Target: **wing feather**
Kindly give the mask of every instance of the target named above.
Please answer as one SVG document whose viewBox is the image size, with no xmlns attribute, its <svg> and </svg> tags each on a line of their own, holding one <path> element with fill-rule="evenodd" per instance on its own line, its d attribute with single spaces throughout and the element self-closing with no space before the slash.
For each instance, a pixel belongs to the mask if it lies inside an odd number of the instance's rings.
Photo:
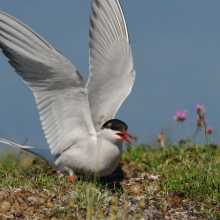
<svg viewBox="0 0 220 220">
<path fill-rule="evenodd" d="M 90 138 L 92 133 L 96 134 L 92 121 L 89 107 L 87 89 L 81 76 L 72 64 L 63 56 L 53 48 L 50 44 L 34 31 L 26 25 L 12 16 L 0 11 L 0 47 L 5 56 L 9 58 L 9 64 L 14 67 L 16 72 L 29 87 L 33 92 L 39 112 L 43 129 L 52 154 L 55 155 L 59 154 L 66 149 L 72 146 L 83 138 L 88 134 L 88 138 Z M 99 48 L 103 51 L 103 46 Z M 106 45 L 103 40 L 103 45 Z"/>
<path fill-rule="evenodd" d="M 133 59 L 130 46 L 128 32 L 126 23 L 122 8 L 118 0 L 96 0 L 92 5 L 93 15 L 90 16 L 91 27 L 90 28 L 90 38 L 89 42 L 90 48 L 90 76 L 87 84 L 90 109 L 93 123 L 98 132 L 103 123 L 110 119 L 114 118 L 117 111 L 132 89 L 135 77 L 135 71 L 133 68 Z"/>
</svg>

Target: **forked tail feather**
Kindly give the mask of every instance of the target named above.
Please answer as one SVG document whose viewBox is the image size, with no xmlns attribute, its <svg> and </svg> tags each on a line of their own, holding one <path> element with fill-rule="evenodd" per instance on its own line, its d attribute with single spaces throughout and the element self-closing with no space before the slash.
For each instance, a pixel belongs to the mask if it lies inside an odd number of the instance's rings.
<svg viewBox="0 0 220 220">
<path fill-rule="evenodd" d="M 13 147 L 23 149 L 40 157 L 44 160 L 49 163 L 49 164 L 52 168 L 56 169 L 56 165 L 55 167 L 54 163 L 58 157 L 59 156 L 53 156 L 51 155 L 51 151 L 48 149 L 43 149 L 29 146 L 25 146 L 17 144 L 7 140 L 0 138 L 0 142 Z"/>
</svg>

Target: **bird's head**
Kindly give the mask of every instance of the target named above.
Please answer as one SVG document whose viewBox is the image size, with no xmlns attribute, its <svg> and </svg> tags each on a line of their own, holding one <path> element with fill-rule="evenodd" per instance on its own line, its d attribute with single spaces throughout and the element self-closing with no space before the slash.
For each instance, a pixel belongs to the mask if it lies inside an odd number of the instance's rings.
<svg viewBox="0 0 220 220">
<path fill-rule="evenodd" d="M 127 131 L 128 126 L 123 122 L 117 119 L 111 119 L 104 123 L 101 129 L 101 130 L 105 130 L 108 134 L 108 135 L 112 136 L 113 139 L 118 140 L 124 140 L 130 144 L 133 145 L 127 137 L 129 137 L 133 139 L 132 137 Z"/>
</svg>

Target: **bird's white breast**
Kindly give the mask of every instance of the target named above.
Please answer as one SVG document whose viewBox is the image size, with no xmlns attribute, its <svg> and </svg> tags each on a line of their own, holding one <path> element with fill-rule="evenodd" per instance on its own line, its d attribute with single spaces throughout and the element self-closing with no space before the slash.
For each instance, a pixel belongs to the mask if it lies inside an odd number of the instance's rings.
<svg viewBox="0 0 220 220">
<path fill-rule="evenodd" d="M 76 146 L 73 146 L 62 153 L 54 164 L 60 167 L 60 172 L 64 173 L 64 172 L 68 173 L 68 169 L 70 169 L 76 174 L 80 175 L 93 176 L 97 172 L 98 176 L 103 176 L 111 174 L 116 168 L 118 164 L 121 155 L 122 149 L 122 140 L 117 143 L 113 143 L 102 136 L 98 134 L 96 138 L 92 138 L 86 139 Z"/>
</svg>

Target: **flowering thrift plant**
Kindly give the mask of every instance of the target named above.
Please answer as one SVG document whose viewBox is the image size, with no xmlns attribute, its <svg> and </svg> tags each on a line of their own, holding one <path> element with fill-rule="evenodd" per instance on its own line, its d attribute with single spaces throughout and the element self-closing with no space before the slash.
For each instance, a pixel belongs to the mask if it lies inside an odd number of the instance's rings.
<svg viewBox="0 0 220 220">
<path fill-rule="evenodd" d="M 202 103 L 198 102 L 196 104 L 196 111 L 201 110 L 203 107 Z"/>
<path fill-rule="evenodd" d="M 196 122 L 197 126 L 199 127 L 203 127 L 207 122 L 207 121 L 204 116 L 206 113 L 206 109 L 205 109 L 203 104 L 199 102 L 197 102 L 196 105 L 196 110 L 198 114 L 198 116 Z"/>
<path fill-rule="evenodd" d="M 203 117 L 197 116 L 197 118 L 196 123 L 198 127 L 203 127 L 206 123 L 207 125 L 207 121 L 205 117 Z"/>
<path fill-rule="evenodd" d="M 200 117 L 204 117 L 205 113 L 206 113 L 206 109 L 205 109 L 203 104 L 199 102 L 197 102 L 196 105 L 196 110 L 198 114 Z"/>
<path fill-rule="evenodd" d="M 214 128 L 212 127 L 207 127 L 206 129 L 207 133 L 211 135 L 214 130 Z"/>
<path fill-rule="evenodd" d="M 177 110 L 176 115 L 172 118 L 175 120 L 181 123 L 182 122 L 187 118 L 187 114 L 188 112 L 189 111 L 185 110 L 181 112 L 180 110 Z"/>
<path fill-rule="evenodd" d="M 178 139 L 178 144 L 180 144 L 181 135 L 182 131 L 183 124 L 182 122 L 187 118 L 187 114 L 188 112 L 189 111 L 185 110 L 181 112 L 180 110 L 177 110 L 176 115 L 172 118 L 175 120 L 179 122 L 180 123 L 180 127 Z"/>
</svg>

